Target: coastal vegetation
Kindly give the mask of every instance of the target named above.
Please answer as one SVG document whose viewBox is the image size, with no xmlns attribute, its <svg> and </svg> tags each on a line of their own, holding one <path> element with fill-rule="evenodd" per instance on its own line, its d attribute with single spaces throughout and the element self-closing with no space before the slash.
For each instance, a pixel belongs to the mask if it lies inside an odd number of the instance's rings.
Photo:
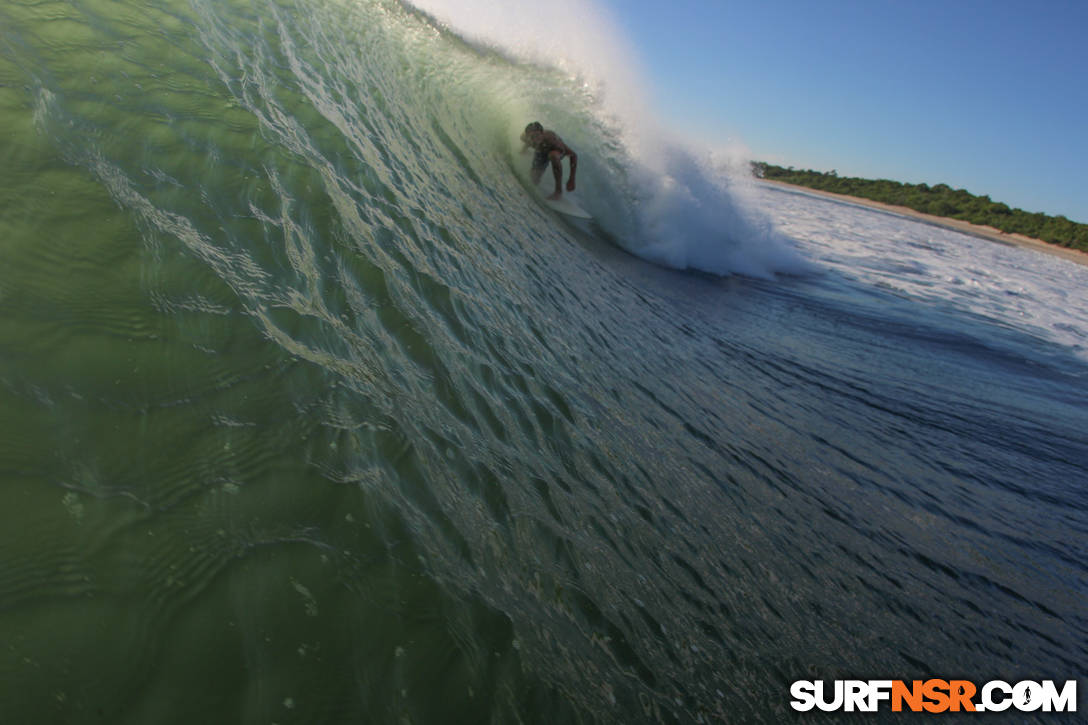
<svg viewBox="0 0 1088 725">
<path fill-rule="evenodd" d="M 1088 224 L 1077 223 L 1065 217 L 1028 212 L 991 200 L 989 196 L 978 196 L 961 189 L 953 189 L 947 185 L 908 184 L 887 180 L 875 180 L 839 176 L 836 171 L 824 172 L 786 168 L 762 162 L 752 162 L 752 170 L 757 177 L 909 208 L 922 213 L 993 227 L 1004 232 L 1019 234 L 1062 246 L 1088 252 Z"/>
</svg>

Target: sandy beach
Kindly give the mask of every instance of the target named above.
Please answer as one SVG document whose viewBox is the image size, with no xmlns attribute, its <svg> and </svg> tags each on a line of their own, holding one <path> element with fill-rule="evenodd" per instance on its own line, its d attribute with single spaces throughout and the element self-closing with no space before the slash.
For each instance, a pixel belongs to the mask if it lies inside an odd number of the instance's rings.
<svg viewBox="0 0 1088 725">
<path fill-rule="evenodd" d="M 770 185 L 833 199 L 908 217 L 930 224 L 1004 244 L 1029 248 L 1061 257 L 1080 264 L 1088 266 L 1088 253 L 1063 247 L 1018 234 L 1010 234 L 992 227 L 977 225 L 958 220 L 925 214 L 906 207 L 887 204 L 857 197 L 818 190 L 774 180 L 758 179 L 759 183 Z"/>
</svg>

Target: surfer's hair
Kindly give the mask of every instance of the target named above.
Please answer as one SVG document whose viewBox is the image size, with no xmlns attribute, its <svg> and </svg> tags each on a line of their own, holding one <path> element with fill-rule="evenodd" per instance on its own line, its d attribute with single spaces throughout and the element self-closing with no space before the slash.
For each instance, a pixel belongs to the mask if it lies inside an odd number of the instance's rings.
<svg viewBox="0 0 1088 725">
<path fill-rule="evenodd" d="M 542 124 L 539 122 L 535 121 L 528 124 L 525 129 L 526 134 L 537 131 L 541 132 L 544 130 Z"/>
</svg>

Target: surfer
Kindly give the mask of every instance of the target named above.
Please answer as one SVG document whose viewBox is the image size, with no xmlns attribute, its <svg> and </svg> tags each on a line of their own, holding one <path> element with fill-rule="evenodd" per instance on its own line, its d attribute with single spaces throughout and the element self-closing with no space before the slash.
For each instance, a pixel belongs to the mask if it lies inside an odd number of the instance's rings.
<svg viewBox="0 0 1088 725">
<path fill-rule="evenodd" d="M 534 186 L 538 183 L 546 167 L 551 165 L 555 182 L 555 192 L 547 198 L 551 200 L 558 200 L 562 194 L 562 158 L 570 157 L 570 170 L 566 190 L 572 193 L 576 187 L 575 180 L 577 164 L 577 154 L 553 131 L 544 129 L 540 122 L 533 122 L 527 125 L 521 137 L 523 144 L 523 151 L 531 147 L 535 151 L 531 169 L 531 179 Z"/>
</svg>

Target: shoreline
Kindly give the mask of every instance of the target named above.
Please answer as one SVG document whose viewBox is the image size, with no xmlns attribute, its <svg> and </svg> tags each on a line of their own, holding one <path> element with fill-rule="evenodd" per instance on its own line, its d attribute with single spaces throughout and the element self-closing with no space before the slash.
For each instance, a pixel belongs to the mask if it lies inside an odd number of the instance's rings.
<svg viewBox="0 0 1088 725">
<path fill-rule="evenodd" d="M 756 178 L 758 183 L 774 186 L 786 190 L 794 190 L 882 211 L 909 218 L 939 227 L 959 232 L 998 243 L 1031 249 L 1054 255 L 1088 267 L 1088 253 L 1060 246 L 1022 235 L 1004 232 L 992 227 L 978 225 L 959 220 L 922 213 L 906 207 L 893 205 L 858 197 L 819 190 L 775 180 Z"/>
</svg>

